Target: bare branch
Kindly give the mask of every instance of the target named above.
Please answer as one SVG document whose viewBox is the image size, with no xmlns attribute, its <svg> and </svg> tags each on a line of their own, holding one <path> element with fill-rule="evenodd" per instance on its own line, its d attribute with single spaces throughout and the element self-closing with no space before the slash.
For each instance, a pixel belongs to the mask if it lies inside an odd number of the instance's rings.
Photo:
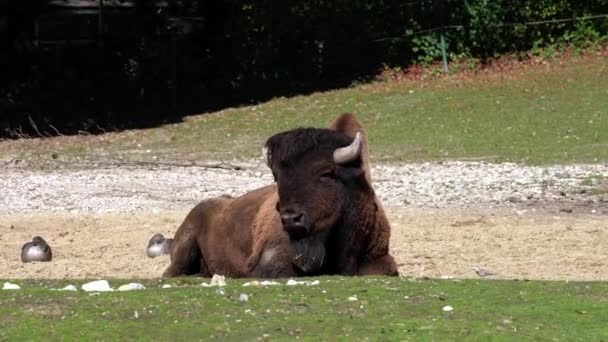
<svg viewBox="0 0 608 342">
<path fill-rule="evenodd" d="M 54 130 L 57 135 L 60 136 L 64 136 L 63 134 L 58 131 L 58 129 L 51 124 L 49 124 L 49 127 Z"/>
<path fill-rule="evenodd" d="M 31 116 L 28 116 L 28 120 L 30 124 L 38 135 L 39 137 L 43 138 L 46 136 L 42 135 L 33 119 L 32 120 Z"/>
</svg>

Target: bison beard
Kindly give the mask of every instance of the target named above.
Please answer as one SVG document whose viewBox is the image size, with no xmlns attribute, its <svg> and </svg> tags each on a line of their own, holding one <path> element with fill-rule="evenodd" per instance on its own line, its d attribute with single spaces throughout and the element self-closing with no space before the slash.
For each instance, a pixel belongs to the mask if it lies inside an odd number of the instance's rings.
<svg viewBox="0 0 608 342">
<path fill-rule="evenodd" d="M 310 275 L 319 271 L 322 267 L 325 260 L 326 251 L 324 242 L 317 236 L 310 236 L 308 237 L 296 240 L 292 240 L 292 244 L 294 252 L 293 264 L 297 267 L 302 274 Z"/>
</svg>

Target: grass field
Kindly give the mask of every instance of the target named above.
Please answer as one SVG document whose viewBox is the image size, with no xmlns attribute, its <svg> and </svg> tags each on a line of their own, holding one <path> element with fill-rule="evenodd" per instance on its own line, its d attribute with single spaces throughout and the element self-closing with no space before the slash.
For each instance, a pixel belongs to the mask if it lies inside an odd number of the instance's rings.
<svg viewBox="0 0 608 342">
<path fill-rule="evenodd" d="M 401 160 L 476 159 L 533 163 L 602 162 L 608 160 L 608 58 L 603 55 L 589 55 L 508 71 L 495 71 L 470 77 L 457 76 L 419 81 L 376 82 L 344 89 L 290 98 L 278 98 L 256 106 L 249 106 L 189 117 L 183 122 L 151 129 L 130 131 L 94 137 L 49 139 L 32 144 L 0 144 L 0 158 L 6 154 L 47 158 L 56 151 L 60 156 L 95 155 L 145 160 L 155 157 L 159 159 L 199 160 L 208 157 L 223 159 L 257 157 L 262 144 L 271 134 L 299 126 L 324 126 L 340 112 L 354 112 L 369 132 L 373 157 L 377 160 Z"/>
<path fill-rule="evenodd" d="M 358 278 L 322 277 L 317 286 L 294 286 L 242 287 L 244 280 L 229 280 L 222 294 L 218 288 L 206 288 L 199 286 L 201 279 L 183 279 L 167 281 L 179 287 L 161 290 L 159 281 L 143 281 L 148 289 L 141 291 L 92 294 L 81 292 L 61 292 L 49 290 L 66 285 L 66 281 L 25 281 L 21 290 L 0 291 L 0 339 L 89 340 L 97 339 L 114 340 L 136 339 L 141 340 L 206 340 L 212 338 L 227 340 L 283 339 L 297 337 L 306 340 L 520 340 L 563 340 L 598 341 L 608 338 L 605 310 L 608 301 L 608 283 L 469 280 L 417 280 L 400 278 Z M 247 302 L 238 301 L 241 292 L 250 296 Z M 115 287 L 126 282 L 114 280 L 110 283 Z M 454 311 L 443 311 L 444 306 L 452 306 Z"/>
</svg>

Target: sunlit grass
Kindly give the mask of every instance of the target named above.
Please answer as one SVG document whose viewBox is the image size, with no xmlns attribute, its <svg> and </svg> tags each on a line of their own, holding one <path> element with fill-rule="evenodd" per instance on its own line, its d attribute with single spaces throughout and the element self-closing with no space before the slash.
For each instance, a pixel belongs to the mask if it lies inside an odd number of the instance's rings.
<svg viewBox="0 0 608 342">
<path fill-rule="evenodd" d="M 0 144 L 0 155 L 9 153 L 46 155 L 51 151 L 73 154 L 127 156 L 132 159 L 149 159 L 153 156 L 162 159 L 246 158 L 257 157 L 264 140 L 274 133 L 301 126 L 325 126 L 339 113 L 352 112 L 362 121 L 369 134 L 373 157 L 377 160 L 396 160 L 481 159 L 491 161 L 509 161 L 531 163 L 604 162 L 608 159 L 608 58 L 586 56 L 560 63 L 531 66 L 525 71 L 486 74 L 464 79 L 455 76 L 418 82 L 410 81 L 380 82 L 293 98 L 279 98 L 254 106 L 248 106 L 188 117 L 183 122 L 150 129 L 116 133 L 98 137 L 49 139 L 44 142 L 17 147 L 12 143 Z"/>
<path fill-rule="evenodd" d="M 230 280 L 224 289 L 200 287 L 200 279 L 175 279 L 167 281 L 180 287 L 162 290 L 158 280 L 143 281 L 148 289 L 140 291 L 92 294 L 81 292 L 57 292 L 48 289 L 63 286 L 70 281 L 27 281 L 21 290 L 0 291 L 0 339 L 19 340 L 129 339 L 158 340 L 176 339 L 195 340 L 216 338 L 234 340 L 275 339 L 300 337 L 309 340 L 362 339 L 379 340 L 460 340 L 464 339 L 553 340 L 577 340 L 594 341 L 606 336 L 605 307 L 608 301 L 608 283 L 464 280 L 421 280 L 397 278 L 357 278 L 321 277 L 319 286 L 297 286 L 242 287 L 244 280 Z M 240 293 L 248 294 L 248 302 L 239 301 Z M 126 281 L 112 280 L 114 287 Z M 443 311 L 444 306 L 451 306 L 453 311 Z"/>
</svg>

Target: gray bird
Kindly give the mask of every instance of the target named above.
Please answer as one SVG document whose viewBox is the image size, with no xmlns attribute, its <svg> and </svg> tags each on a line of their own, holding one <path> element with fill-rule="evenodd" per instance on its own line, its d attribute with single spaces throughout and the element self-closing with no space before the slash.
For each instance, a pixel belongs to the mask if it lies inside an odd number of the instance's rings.
<svg viewBox="0 0 608 342">
<path fill-rule="evenodd" d="M 150 240 L 146 252 L 147 256 L 151 258 L 166 254 L 170 254 L 171 250 L 171 245 L 174 239 L 167 239 L 161 234 L 155 234 Z"/>
<path fill-rule="evenodd" d="M 22 246 L 21 259 L 23 263 L 38 261 L 43 262 L 47 262 L 52 260 L 52 252 L 51 248 L 43 238 L 39 236 L 35 236 L 32 241 L 27 243 Z"/>
<path fill-rule="evenodd" d="M 495 274 L 494 273 L 486 269 L 481 268 L 477 266 L 473 266 L 472 268 L 476 273 L 478 275 L 481 277 L 491 276 Z"/>
</svg>

